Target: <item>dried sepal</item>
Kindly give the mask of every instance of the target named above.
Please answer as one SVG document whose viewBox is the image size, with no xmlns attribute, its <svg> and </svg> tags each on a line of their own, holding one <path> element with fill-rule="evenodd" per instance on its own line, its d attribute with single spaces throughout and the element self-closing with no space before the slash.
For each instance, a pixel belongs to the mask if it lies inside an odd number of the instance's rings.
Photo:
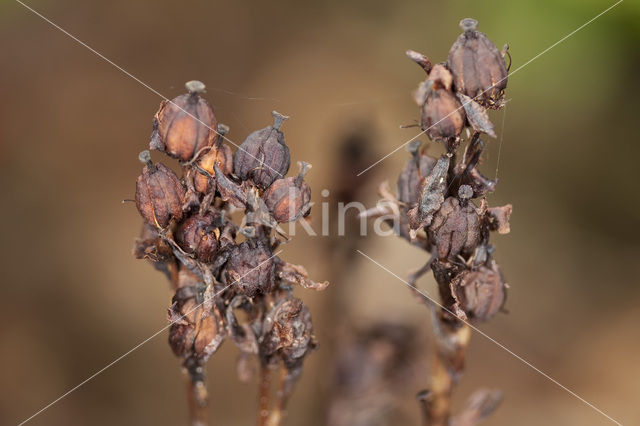
<svg viewBox="0 0 640 426">
<path fill-rule="evenodd" d="M 437 162 L 425 180 L 424 178 L 421 188 L 421 193 L 419 201 L 417 205 L 409 210 L 408 213 L 410 228 L 414 231 L 422 227 L 428 226 L 431 222 L 434 214 L 438 211 L 444 200 L 445 193 L 447 182 L 447 174 L 449 169 L 450 157 L 444 154 Z"/>
<path fill-rule="evenodd" d="M 133 253 L 137 259 L 146 259 L 156 263 L 162 263 L 170 261 L 174 259 L 172 248 L 165 240 L 161 238 L 156 229 L 148 224 L 144 223 L 141 235 L 135 242 Z"/>
<path fill-rule="evenodd" d="M 274 124 L 263 129 L 255 131 L 248 136 L 238 149 L 234 158 L 234 172 L 240 179 L 250 180 L 261 189 L 267 189 L 276 179 L 284 177 L 289 169 L 290 161 L 289 149 L 286 145 L 284 135 L 280 130 L 280 126 L 287 117 L 274 111 Z"/>
<path fill-rule="evenodd" d="M 503 93 L 507 85 L 507 71 L 505 61 L 496 46 L 481 32 L 476 29 L 478 21 L 468 18 L 461 20 L 460 25 L 464 32 L 458 38 L 451 48 L 448 56 L 447 65 L 453 75 L 455 90 L 475 100 L 483 106 L 496 108 L 501 106 Z"/>
<path fill-rule="evenodd" d="M 511 215 L 512 211 L 512 204 L 508 204 L 503 206 L 489 208 L 487 211 L 487 215 L 489 223 L 489 230 L 496 231 L 500 234 L 507 234 L 510 232 L 510 228 L 509 219 Z"/>
<path fill-rule="evenodd" d="M 219 167 L 218 163 L 215 163 L 214 167 L 217 190 L 220 194 L 220 196 L 223 201 L 227 201 L 236 207 L 241 208 L 245 208 L 247 201 L 247 196 L 246 194 L 248 186 L 245 182 L 237 183 L 227 176 L 225 174 Z"/>
<path fill-rule="evenodd" d="M 141 215 L 146 222 L 155 227 L 163 229 L 167 227 L 172 219 L 179 220 L 182 216 L 182 204 L 185 193 L 185 189 L 180 181 L 173 171 L 165 166 L 161 163 L 151 163 L 149 151 L 143 151 L 140 155 L 140 159 L 145 165 L 141 174 L 138 178 L 136 184 L 136 192 L 135 199 L 136 205 Z"/>
<path fill-rule="evenodd" d="M 213 145 L 215 132 L 211 129 L 216 129 L 217 121 L 212 108 L 206 100 L 199 96 L 204 90 L 204 85 L 196 81 L 190 81 L 185 84 L 189 93 L 177 97 L 170 101 L 163 101 L 153 120 L 153 130 L 149 148 L 162 151 L 182 162 L 189 162 L 202 153 L 203 148 Z"/>
<path fill-rule="evenodd" d="M 496 139 L 496 135 L 493 124 L 489 119 L 486 109 L 471 98 L 461 93 L 457 93 L 456 95 L 460 101 L 465 110 L 467 119 L 474 131 L 488 134 L 488 135 Z"/>
<path fill-rule="evenodd" d="M 317 283 L 309 279 L 307 270 L 302 266 L 288 263 L 280 260 L 277 267 L 277 275 L 279 279 L 287 283 L 296 284 L 308 289 L 323 290 L 329 285 L 328 281 L 321 282 Z"/>
</svg>

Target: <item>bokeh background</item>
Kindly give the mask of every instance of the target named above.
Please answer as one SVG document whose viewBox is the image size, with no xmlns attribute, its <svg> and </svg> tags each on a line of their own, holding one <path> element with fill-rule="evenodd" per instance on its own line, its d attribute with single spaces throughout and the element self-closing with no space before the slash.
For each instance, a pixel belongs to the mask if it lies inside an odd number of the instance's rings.
<svg viewBox="0 0 640 426">
<path fill-rule="evenodd" d="M 163 277 L 130 253 L 141 222 L 133 204 L 120 201 L 132 197 L 140 168 L 136 154 L 146 147 L 160 98 L 13 0 L 0 0 L 0 218 L 3 319 L 0 324 L 0 424 L 17 424 L 164 326 L 171 294 Z M 608 1 L 348 1 L 114 1 L 104 2 L 30 0 L 28 4 L 167 97 L 182 93 L 185 80 L 202 79 L 219 120 L 231 126 L 230 138 L 240 143 L 251 130 L 269 125 L 272 108 L 293 117 L 283 126 L 295 161 L 305 159 L 314 164 L 309 178 L 317 205 L 312 224 L 320 229 L 320 203 L 328 202 L 334 215 L 337 200 L 356 199 L 373 206 L 378 182 L 387 179 L 393 183 L 408 154 L 403 149 L 358 178 L 353 175 L 418 132 L 398 127 L 419 118 L 410 94 L 424 75 L 403 53 L 409 48 L 425 52 L 435 61 L 444 60 L 463 17 L 476 17 L 482 30 L 499 46 L 509 41 L 515 69 L 612 4 Z M 640 146 L 637 139 L 640 3 L 628 0 L 522 69 L 509 80 L 507 109 L 491 114 L 501 138 L 489 141 L 484 172 L 501 180 L 490 204 L 513 203 L 512 234 L 494 237 L 498 259 L 511 286 L 507 306 L 510 312 L 482 326 L 484 331 L 622 423 L 640 424 L 638 403 L 640 368 L 639 210 Z M 400 282 L 352 251 L 357 247 L 403 277 L 423 263 L 426 256 L 404 242 L 390 237 L 357 238 L 351 230 L 346 237 L 298 235 L 281 256 L 292 262 L 305 264 L 314 278 L 333 282 L 325 292 L 299 291 L 311 307 L 320 349 L 310 357 L 290 404 L 289 425 L 323 425 L 344 400 L 335 387 L 336 365 L 359 334 L 378 327 L 397 330 L 383 354 L 406 351 L 391 367 L 393 378 L 363 390 L 360 402 L 345 410 L 367 410 L 373 394 L 385 408 L 372 424 L 420 424 L 415 394 L 426 385 L 430 335 L 429 315 Z M 165 331 L 31 421 L 32 425 L 172 425 L 185 423 L 186 407 L 179 365 L 167 346 Z M 472 337 L 466 373 L 456 393 L 456 408 L 478 387 L 503 388 L 506 398 L 488 425 L 605 425 L 611 422 L 478 334 Z M 228 341 L 208 365 L 212 417 L 219 425 L 254 424 L 257 386 L 240 384 L 235 376 L 236 349 Z M 419 283 L 433 292 L 430 276 Z M 329 189 L 330 197 L 320 197 L 320 189 Z"/>
</svg>

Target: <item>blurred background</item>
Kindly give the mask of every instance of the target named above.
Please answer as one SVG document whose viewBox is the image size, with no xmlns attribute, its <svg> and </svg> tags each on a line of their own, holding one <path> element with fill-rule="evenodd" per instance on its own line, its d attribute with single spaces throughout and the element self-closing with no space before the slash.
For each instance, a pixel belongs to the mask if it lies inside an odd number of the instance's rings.
<svg viewBox="0 0 640 426">
<path fill-rule="evenodd" d="M 3 314 L 0 338 L 0 424 L 19 423 L 164 326 L 171 293 L 163 276 L 130 254 L 141 223 L 134 205 L 120 201 L 132 197 L 140 167 L 136 154 L 147 146 L 159 97 L 16 2 L 0 0 L 0 191 L 3 207 L 0 211 Z M 293 161 L 308 160 L 314 165 L 308 177 L 316 204 L 312 225 L 320 230 L 320 203 L 329 201 L 334 216 L 338 200 L 375 204 L 377 183 L 388 179 L 392 186 L 408 154 L 402 149 L 359 177 L 354 175 L 419 132 L 416 128 L 399 129 L 419 118 L 410 94 L 425 74 L 403 54 L 408 48 L 424 52 L 436 62 L 444 60 L 464 17 L 474 17 L 496 46 L 510 43 L 514 70 L 613 3 L 599 0 L 473 1 L 275 1 L 99 2 L 30 0 L 29 5 L 167 97 L 181 95 L 184 82 L 195 78 L 205 82 L 218 119 L 231 127 L 230 138 L 239 144 L 250 131 L 270 125 L 272 108 L 292 117 L 284 126 Z M 491 205 L 514 204 L 510 235 L 493 237 L 497 258 L 511 286 L 506 307 L 511 312 L 481 326 L 482 330 L 624 424 L 640 424 L 637 396 L 640 391 L 640 324 L 638 262 L 640 255 L 640 204 L 638 196 L 640 146 L 636 136 L 640 29 L 640 3 L 627 0 L 509 78 L 506 110 L 491 113 L 500 138 L 489 141 L 483 171 L 501 181 L 489 201 Z M 353 251 L 358 248 L 402 277 L 424 264 L 425 254 L 396 238 L 372 236 L 360 239 L 352 227 L 345 237 L 299 235 L 284 248 L 283 259 L 306 265 L 313 279 L 333 282 L 325 292 L 297 291 L 310 306 L 321 348 L 309 357 L 290 405 L 288 425 L 324 425 L 339 413 L 379 410 L 374 419 L 350 424 L 419 425 L 420 415 L 414 395 L 426 385 L 431 350 L 429 313 L 399 281 Z M 179 361 L 171 354 L 165 331 L 31 421 L 32 425 L 186 424 L 186 407 Z M 611 422 L 480 335 L 473 335 L 465 375 L 455 394 L 455 407 L 460 407 L 473 390 L 482 387 L 503 389 L 506 399 L 487 423 L 494 425 L 605 425 Z M 235 375 L 236 348 L 228 341 L 208 364 L 212 419 L 222 425 L 255 423 L 256 385 L 241 385 Z M 349 365 L 373 365 L 367 386 L 344 397 L 344 368 Z M 433 292 L 434 282 L 429 275 L 419 285 Z"/>
</svg>

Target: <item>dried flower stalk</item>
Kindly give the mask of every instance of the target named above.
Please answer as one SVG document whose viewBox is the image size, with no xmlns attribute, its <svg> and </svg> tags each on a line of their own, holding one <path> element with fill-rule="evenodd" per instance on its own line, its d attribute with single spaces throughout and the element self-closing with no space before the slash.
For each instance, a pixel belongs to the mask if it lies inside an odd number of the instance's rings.
<svg viewBox="0 0 640 426">
<path fill-rule="evenodd" d="M 201 96 L 205 86 L 196 80 L 186 83 L 188 93 L 163 104 L 155 115 L 150 147 L 178 160 L 183 168 L 181 178 L 162 163 L 152 163 L 149 151 L 140 153 L 140 160 L 145 165 L 136 185 L 136 204 L 144 222 L 142 234 L 135 244 L 134 253 L 137 258 L 148 260 L 168 277 L 174 294 L 168 313 L 170 323 L 169 342 L 174 353 L 181 359 L 187 382 L 187 393 L 191 425 L 208 425 L 208 407 L 204 365 L 228 337 L 239 348 L 238 373 L 243 381 L 251 378 L 250 357 L 256 356 L 260 364 L 258 425 L 279 426 L 285 415 L 286 403 L 301 372 L 304 358 L 317 347 L 309 311 L 301 300 L 293 297 L 293 284 L 321 291 L 329 284 L 310 281 L 304 267 L 288 263 L 277 256 L 276 249 L 284 241 L 279 223 L 303 220 L 310 210 L 310 188 L 303 179 L 310 166 L 302 162 L 299 176 L 286 178 L 290 160 L 281 125 L 288 117 L 273 111 L 274 124 L 249 134 L 235 154 L 222 141 L 229 128 L 218 123 L 211 107 Z M 272 410 L 269 382 L 272 370 L 279 370 L 280 387 Z M 237 225 L 230 215 L 239 210 L 243 212 L 242 225 Z"/>
<path fill-rule="evenodd" d="M 501 53 L 486 36 L 477 30 L 477 21 L 467 18 L 460 23 L 463 32 L 451 48 L 447 62 L 435 65 L 424 55 L 414 51 L 407 51 L 407 56 L 427 71 L 427 77 L 415 93 L 415 98 L 421 109 L 421 128 L 431 139 L 444 143 L 445 153 L 438 158 L 430 157 L 417 141 L 407 147 L 411 154 L 398 179 L 396 197 L 391 193 L 386 182 L 379 187 L 379 194 L 388 202 L 364 213 L 365 217 L 385 217 L 390 224 L 400 224 L 394 228 L 398 235 L 430 254 L 428 262 L 408 279 L 415 293 L 431 310 L 435 341 L 433 361 L 427 389 L 418 394 L 426 426 L 471 426 L 479 423 L 497 407 L 501 397 L 500 391 L 479 390 L 471 397 L 465 409 L 455 416 L 451 412 L 452 393 L 463 372 L 470 333 L 469 322 L 486 321 L 502 309 L 506 296 L 507 285 L 493 255 L 494 247 L 489 243 L 490 232 L 508 233 L 511 205 L 490 208 L 485 196 L 494 191 L 497 182 L 483 176 L 479 170 L 484 145 L 481 134 L 497 137 L 486 109 L 500 109 L 504 104 L 504 92 L 507 83 L 506 46 Z M 426 298 L 415 287 L 416 280 L 429 271 L 433 271 L 438 286 L 441 308 Z M 467 144 L 462 156 L 458 155 L 459 145 L 466 140 Z"/>
</svg>

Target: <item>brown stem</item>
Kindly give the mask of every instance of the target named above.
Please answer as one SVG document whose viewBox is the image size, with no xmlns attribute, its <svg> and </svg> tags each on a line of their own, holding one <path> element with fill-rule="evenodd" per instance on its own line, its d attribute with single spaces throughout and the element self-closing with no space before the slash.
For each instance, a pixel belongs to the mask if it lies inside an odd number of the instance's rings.
<svg viewBox="0 0 640 426">
<path fill-rule="evenodd" d="M 447 315 L 441 311 L 439 313 L 433 306 L 432 313 L 435 339 L 433 363 L 429 381 L 428 391 L 419 396 L 424 412 L 425 426 L 448 426 L 451 415 L 451 403 L 453 389 L 463 372 L 466 352 L 470 336 L 470 330 L 469 326 Z"/>
<path fill-rule="evenodd" d="M 189 368 L 184 368 L 183 372 L 185 376 L 187 398 L 189 414 L 189 424 L 192 426 L 206 426 L 209 424 L 207 403 L 208 399 L 208 395 L 204 381 L 204 374 L 200 371 L 198 375 L 194 375 L 189 370 Z"/>
<path fill-rule="evenodd" d="M 280 365 L 279 370 L 279 381 L 277 395 L 274 407 L 269 417 L 268 426 L 280 426 L 285 414 L 286 406 L 288 398 L 288 394 L 285 389 L 286 380 L 287 372 L 286 368 L 282 365 Z"/>
<path fill-rule="evenodd" d="M 258 423 L 259 426 L 268 426 L 270 407 L 270 388 L 271 380 L 269 368 L 266 364 L 262 363 L 261 364 L 259 382 L 259 400 Z"/>
</svg>

